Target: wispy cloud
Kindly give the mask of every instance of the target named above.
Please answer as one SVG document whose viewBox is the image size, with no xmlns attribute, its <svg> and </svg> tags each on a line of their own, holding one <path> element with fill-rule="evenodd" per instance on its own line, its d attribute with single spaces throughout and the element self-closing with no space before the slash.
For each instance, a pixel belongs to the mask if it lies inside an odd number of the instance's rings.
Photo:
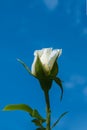
<svg viewBox="0 0 87 130">
<path fill-rule="evenodd" d="M 66 82 L 65 81 L 64 86 L 68 88 L 73 88 L 75 86 L 74 83 L 69 81 L 70 82 Z"/>
<path fill-rule="evenodd" d="M 79 75 L 74 75 L 72 76 L 71 76 L 70 80 L 73 82 L 75 82 L 75 84 L 80 85 L 82 85 L 86 83 L 86 77 Z"/>
<path fill-rule="evenodd" d="M 72 75 L 69 80 L 64 83 L 64 86 L 67 88 L 72 88 L 79 85 L 85 85 L 87 78 L 83 76 L 79 75 Z"/>
<path fill-rule="evenodd" d="M 83 34 L 87 35 L 87 27 L 86 27 L 84 28 L 83 29 Z"/>
<path fill-rule="evenodd" d="M 44 3 L 49 10 L 54 10 L 58 5 L 58 0 L 43 0 Z"/>
<path fill-rule="evenodd" d="M 84 97 L 85 96 L 87 96 L 87 85 L 83 90 Z"/>
</svg>

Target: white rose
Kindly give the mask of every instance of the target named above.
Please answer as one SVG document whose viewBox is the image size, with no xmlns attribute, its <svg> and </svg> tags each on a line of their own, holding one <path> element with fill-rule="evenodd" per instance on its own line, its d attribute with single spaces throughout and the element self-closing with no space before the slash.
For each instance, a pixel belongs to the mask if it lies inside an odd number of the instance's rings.
<svg viewBox="0 0 87 130">
<path fill-rule="evenodd" d="M 52 50 L 52 48 L 45 48 L 41 50 L 36 50 L 34 53 L 35 59 L 34 57 L 34 61 L 32 65 L 31 71 L 33 75 L 36 75 L 37 72 L 36 67 L 37 63 L 38 65 L 38 57 L 42 65 L 43 71 L 46 73 L 44 74 L 49 74 L 53 68 L 54 64 L 59 56 L 62 54 L 62 49 L 58 49 Z"/>
<path fill-rule="evenodd" d="M 57 59 L 62 53 L 62 49 L 58 49 L 52 50 L 52 48 L 45 48 L 41 50 L 36 50 L 34 53 L 35 58 L 34 59 L 31 69 L 31 72 L 30 70 L 26 64 L 24 62 L 19 59 L 17 59 L 24 67 L 29 73 L 30 74 L 39 80 L 41 87 L 44 91 L 48 91 L 51 88 L 53 80 L 59 85 L 62 93 L 61 94 L 61 100 L 62 98 L 63 92 L 62 83 L 60 79 L 55 76 L 58 74 L 58 68 Z"/>
</svg>

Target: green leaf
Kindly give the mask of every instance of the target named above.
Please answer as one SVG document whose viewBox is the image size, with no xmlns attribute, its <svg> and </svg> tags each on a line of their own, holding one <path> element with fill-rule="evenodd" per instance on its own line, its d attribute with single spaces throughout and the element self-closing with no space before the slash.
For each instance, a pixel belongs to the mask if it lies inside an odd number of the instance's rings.
<svg viewBox="0 0 87 130">
<path fill-rule="evenodd" d="M 64 114 L 63 112 L 54 124 L 53 124 L 51 128 L 54 128 L 59 122 L 68 112 L 64 112 Z"/>
<path fill-rule="evenodd" d="M 43 130 L 44 128 L 42 124 L 43 122 L 37 119 L 33 119 L 32 122 L 35 123 L 36 126 L 40 126 Z"/>
<path fill-rule="evenodd" d="M 17 110 L 21 110 L 25 111 L 29 113 L 31 117 L 36 118 L 42 122 L 43 122 L 47 121 L 40 115 L 38 111 L 33 109 L 29 106 L 25 104 L 19 104 L 13 105 L 15 104 L 11 105 L 7 105 L 3 110 L 4 111 L 8 111 Z"/>
<path fill-rule="evenodd" d="M 32 74 L 29 68 L 22 60 L 18 59 L 16 60 L 20 63 L 21 63 L 28 72 L 29 74 L 35 77 L 36 76 Z"/>
<path fill-rule="evenodd" d="M 25 104 L 10 104 L 12 105 L 7 105 L 3 110 L 3 111 L 7 111 L 20 110 L 25 111 L 31 114 L 32 114 L 32 110 L 33 112 L 32 108 Z"/>
<path fill-rule="evenodd" d="M 35 108 L 32 112 L 32 117 L 37 118 L 39 120 L 41 121 L 39 122 L 45 122 L 46 121 L 39 113 Z"/>
<path fill-rule="evenodd" d="M 33 119 L 32 122 L 35 123 L 36 126 L 42 126 L 42 122 L 39 122 L 41 121 L 37 119 Z"/>
<path fill-rule="evenodd" d="M 35 130 L 46 130 L 46 128 L 38 128 Z"/>
<path fill-rule="evenodd" d="M 42 128 L 38 128 L 35 130 L 42 130 Z"/>
<path fill-rule="evenodd" d="M 61 82 L 60 78 L 56 77 L 54 79 L 55 81 L 59 86 L 61 90 L 61 94 L 60 99 L 61 101 L 63 96 L 63 91 L 62 80 Z"/>
</svg>

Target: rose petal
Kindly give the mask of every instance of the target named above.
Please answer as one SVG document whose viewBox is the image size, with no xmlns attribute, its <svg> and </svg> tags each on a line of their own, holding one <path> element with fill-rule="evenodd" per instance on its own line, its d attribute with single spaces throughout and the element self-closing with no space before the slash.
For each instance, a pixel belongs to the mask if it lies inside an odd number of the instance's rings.
<svg viewBox="0 0 87 130">
<path fill-rule="evenodd" d="M 58 49 L 52 50 L 52 48 L 44 48 L 41 50 L 36 50 L 34 53 L 35 59 L 34 57 L 34 62 L 33 62 L 31 70 L 34 75 L 35 75 L 35 65 L 37 61 L 37 57 L 39 56 L 41 62 L 44 70 L 48 72 L 50 72 L 58 56 L 59 57 L 62 53 L 62 49 Z"/>
<path fill-rule="evenodd" d="M 33 62 L 31 69 L 32 74 L 35 75 L 36 75 L 35 66 L 35 65 L 37 61 L 37 55 L 36 55 Z"/>
</svg>

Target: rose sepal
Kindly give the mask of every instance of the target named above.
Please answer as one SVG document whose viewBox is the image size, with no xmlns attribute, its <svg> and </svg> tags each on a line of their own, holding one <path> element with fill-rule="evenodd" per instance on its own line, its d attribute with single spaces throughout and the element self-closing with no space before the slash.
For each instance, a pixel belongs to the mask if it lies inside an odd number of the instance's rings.
<svg viewBox="0 0 87 130">
<path fill-rule="evenodd" d="M 17 61 L 22 64 L 24 68 L 28 71 L 29 74 L 36 78 L 38 78 L 34 75 L 33 75 L 29 68 L 25 63 L 26 62 L 24 62 L 18 58 L 17 57 Z"/>
<path fill-rule="evenodd" d="M 59 87 L 60 87 L 61 91 L 60 102 L 62 100 L 64 91 L 62 83 L 62 81 L 59 77 L 55 77 L 54 80 Z"/>
</svg>

